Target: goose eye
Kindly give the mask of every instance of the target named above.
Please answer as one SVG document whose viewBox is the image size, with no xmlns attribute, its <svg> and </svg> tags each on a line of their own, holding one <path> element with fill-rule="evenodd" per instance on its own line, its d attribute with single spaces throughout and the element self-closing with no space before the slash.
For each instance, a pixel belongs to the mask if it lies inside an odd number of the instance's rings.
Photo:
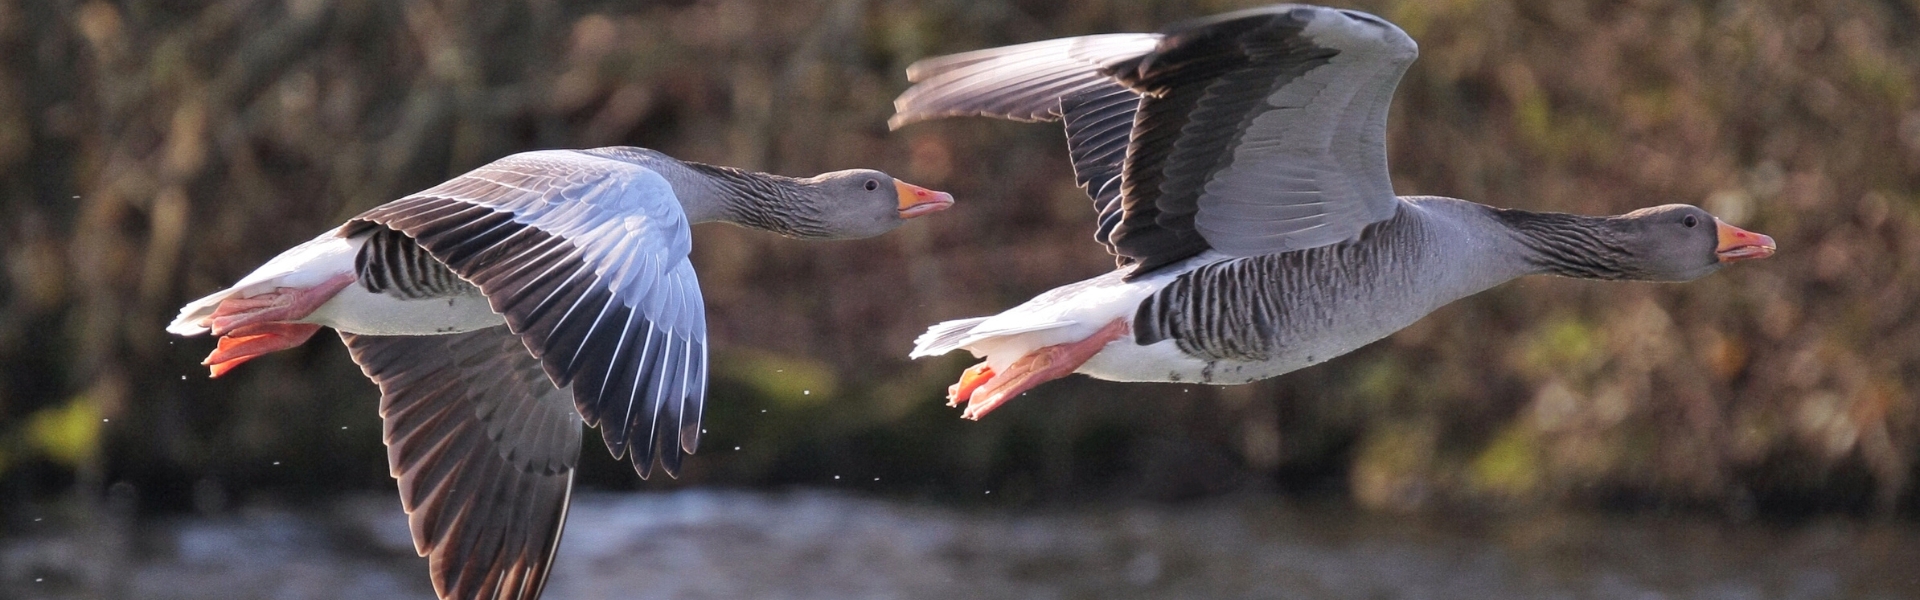
<svg viewBox="0 0 1920 600">
<path fill-rule="evenodd" d="M 878 189 L 879 185 L 877 181 L 869 179 L 865 182 L 864 186 L 866 190 L 871 191 Z M 1691 217 L 1689 217 L 1689 226 L 1691 226 Z"/>
<path fill-rule="evenodd" d="M 1696 226 L 1698 224 L 1698 220 L 1695 216 L 1689 215 L 1684 218 L 1683 223 L 1685 227 L 1691 228 Z"/>
</svg>

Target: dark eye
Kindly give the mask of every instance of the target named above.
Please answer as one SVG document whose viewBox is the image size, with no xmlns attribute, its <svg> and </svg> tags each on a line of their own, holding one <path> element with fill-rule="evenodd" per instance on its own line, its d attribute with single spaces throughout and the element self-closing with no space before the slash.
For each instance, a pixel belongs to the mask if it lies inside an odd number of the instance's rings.
<svg viewBox="0 0 1920 600">
<path fill-rule="evenodd" d="M 865 190 L 872 191 L 878 189 L 879 185 L 877 181 L 869 179 L 865 183 Z M 1692 217 L 1689 217 L 1689 226 L 1692 226 L 1691 221 Z"/>
<path fill-rule="evenodd" d="M 1698 220 L 1694 215 L 1689 215 L 1684 218 L 1683 222 L 1684 226 L 1690 228 L 1694 227 L 1698 224 Z"/>
</svg>

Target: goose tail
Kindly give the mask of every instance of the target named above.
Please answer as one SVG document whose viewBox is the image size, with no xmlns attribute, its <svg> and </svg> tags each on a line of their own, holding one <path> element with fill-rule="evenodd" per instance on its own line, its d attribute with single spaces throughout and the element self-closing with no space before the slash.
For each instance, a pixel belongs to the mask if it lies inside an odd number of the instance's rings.
<svg viewBox="0 0 1920 600">
<path fill-rule="evenodd" d="M 280 254 L 233 285 L 186 304 L 166 329 L 170 334 L 192 336 L 208 333 L 211 316 L 224 301 L 235 296 L 246 297 L 272 290 L 277 287 L 303 287 L 318 284 L 343 273 L 353 273 L 355 269 L 354 259 L 365 236 L 352 239 L 342 236 L 343 229 L 338 228 Z"/>
<path fill-rule="evenodd" d="M 195 336 L 207 333 L 209 329 L 206 322 L 213 314 L 221 302 L 234 294 L 234 288 L 228 288 L 199 299 L 185 305 L 174 320 L 165 328 L 168 333 L 183 336 Z"/>
<path fill-rule="evenodd" d="M 909 357 L 914 359 L 945 354 L 961 348 L 975 328 L 991 317 L 976 317 L 972 318 L 947 321 L 932 326 L 915 340 L 915 347 Z"/>
</svg>

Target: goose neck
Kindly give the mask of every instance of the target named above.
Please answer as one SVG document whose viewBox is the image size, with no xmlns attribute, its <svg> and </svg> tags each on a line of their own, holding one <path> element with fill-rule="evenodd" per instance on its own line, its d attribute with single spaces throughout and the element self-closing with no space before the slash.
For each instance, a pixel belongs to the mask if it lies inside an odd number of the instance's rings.
<svg viewBox="0 0 1920 600">
<path fill-rule="evenodd" d="M 695 222 L 723 221 L 797 238 L 827 237 L 827 230 L 816 209 L 818 203 L 812 201 L 812 189 L 805 180 L 723 166 L 683 161 L 687 168 L 684 176 L 669 178 L 690 221 Z"/>
<path fill-rule="evenodd" d="M 1632 278 L 1630 263 L 1633 254 L 1623 243 L 1614 226 L 1615 218 L 1495 208 L 1490 213 L 1507 228 L 1523 248 L 1523 257 L 1535 273 L 1587 279 L 1616 280 Z"/>
</svg>

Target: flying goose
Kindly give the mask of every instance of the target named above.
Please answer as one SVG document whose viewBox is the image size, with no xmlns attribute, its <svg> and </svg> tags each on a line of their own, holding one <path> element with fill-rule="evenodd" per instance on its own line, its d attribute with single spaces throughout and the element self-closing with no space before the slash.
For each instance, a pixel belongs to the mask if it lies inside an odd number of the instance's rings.
<svg viewBox="0 0 1920 600">
<path fill-rule="evenodd" d="M 1398 26 L 1363 12 L 1302 5 L 1273 5 L 1181 23 L 1157 33 L 1095 35 L 1029 43 L 926 59 L 908 67 L 913 86 L 897 98 L 893 127 L 933 118 L 978 115 L 1022 121 L 1063 121 L 1077 182 L 1093 200 L 1098 216 L 1095 236 L 1117 259 L 1119 270 L 1052 290 L 999 315 L 940 323 L 916 340 L 915 359 L 964 349 L 983 359 L 949 388 L 950 405 L 967 404 L 964 417 L 976 419 L 1038 384 L 1076 372 L 1107 380 L 1238 384 L 1279 375 L 1333 358 L 1389 335 L 1447 303 L 1522 276 L 1540 274 L 1607 280 L 1687 281 L 1704 276 L 1731 262 L 1771 256 L 1773 239 L 1736 228 L 1693 206 L 1673 204 L 1602 217 L 1503 209 L 1451 198 L 1395 195 L 1388 174 L 1384 139 L 1388 106 L 1396 83 L 1417 55 L 1417 46 Z"/>
<path fill-rule="evenodd" d="M 868 170 L 841 171 L 800 179 L 681 161 L 644 148 L 618 147 L 587 150 L 548 150 L 511 155 L 424 191 L 381 205 L 277 257 L 228 288 L 186 305 L 167 331 L 181 335 L 214 334 L 220 343 L 206 360 L 216 378 L 255 356 L 300 345 L 322 326 L 336 328 L 355 362 L 380 389 L 385 443 L 417 551 L 428 558 L 436 594 L 445 599 L 530 599 L 539 597 L 564 524 L 584 424 L 597 427 L 615 458 L 627 453 L 643 479 L 657 460 L 671 477 L 697 446 L 708 372 L 703 302 L 689 256 L 691 223 L 724 221 L 802 239 L 846 239 L 880 235 L 909 219 L 948 208 L 953 198 Z"/>
</svg>

